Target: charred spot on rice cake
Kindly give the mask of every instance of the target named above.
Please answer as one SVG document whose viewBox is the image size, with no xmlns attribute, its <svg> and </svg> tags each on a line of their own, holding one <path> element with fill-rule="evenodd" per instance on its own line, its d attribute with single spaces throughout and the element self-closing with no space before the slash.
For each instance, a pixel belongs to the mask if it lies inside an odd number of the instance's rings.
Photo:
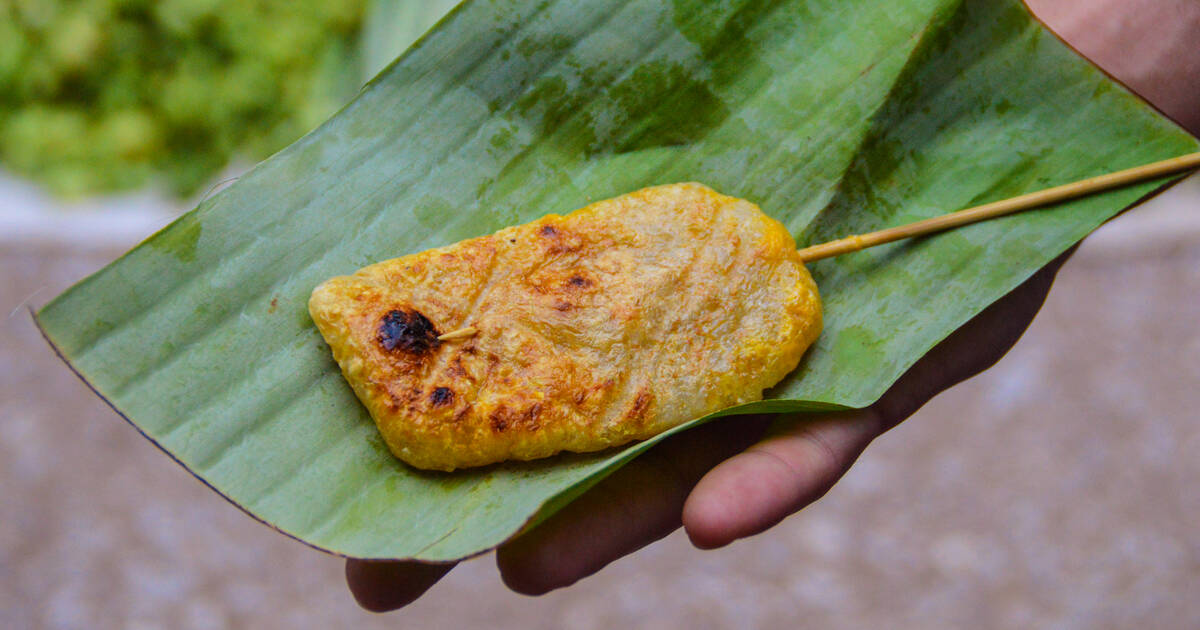
<svg viewBox="0 0 1200 630">
<path fill-rule="evenodd" d="M 437 338 L 439 334 L 431 322 L 420 312 L 413 310 L 394 309 L 384 315 L 378 329 L 378 342 L 386 350 L 390 351 L 398 349 L 413 354 L 424 354 L 441 343 Z"/>
<path fill-rule="evenodd" d="M 444 387 L 437 387 L 430 393 L 430 401 L 433 406 L 445 406 L 453 403 L 454 397 L 454 393 L 450 388 Z"/>
</svg>

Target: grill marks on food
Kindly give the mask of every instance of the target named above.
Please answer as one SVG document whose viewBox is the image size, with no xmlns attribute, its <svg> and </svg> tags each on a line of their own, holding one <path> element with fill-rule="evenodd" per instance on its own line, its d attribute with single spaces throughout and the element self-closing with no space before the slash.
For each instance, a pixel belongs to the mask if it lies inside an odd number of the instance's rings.
<svg viewBox="0 0 1200 630">
<path fill-rule="evenodd" d="M 579 252 L 583 246 L 585 240 L 577 234 L 572 233 L 561 227 L 549 224 L 543 224 L 537 231 L 545 247 L 546 255 L 551 256 Z"/>
<path fill-rule="evenodd" d="M 510 429 L 521 430 L 532 433 L 540 429 L 539 419 L 542 413 L 543 407 L 541 403 L 535 403 L 521 410 L 514 410 L 505 406 L 501 406 L 492 411 L 488 418 L 492 430 L 496 433 L 502 433 Z"/>
<path fill-rule="evenodd" d="M 384 315 L 378 328 L 377 341 L 383 349 L 390 352 L 398 350 L 415 355 L 424 355 L 442 343 L 437 338 L 440 334 L 429 320 L 417 310 L 394 309 Z"/>
<path fill-rule="evenodd" d="M 648 413 L 653 401 L 653 394 L 646 388 L 642 386 L 638 391 L 631 405 L 622 417 L 624 421 L 639 423 L 644 423 L 648 418 Z"/>
<path fill-rule="evenodd" d="M 430 403 L 436 407 L 444 406 L 452 404 L 454 400 L 454 391 L 446 387 L 437 387 L 430 393 Z"/>
</svg>

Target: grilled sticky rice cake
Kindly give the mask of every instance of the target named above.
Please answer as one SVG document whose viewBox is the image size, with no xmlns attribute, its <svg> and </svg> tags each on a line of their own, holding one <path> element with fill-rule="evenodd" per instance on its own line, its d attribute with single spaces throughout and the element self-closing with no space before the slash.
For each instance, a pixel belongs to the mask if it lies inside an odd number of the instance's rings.
<svg viewBox="0 0 1200 630">
<path fill-rule="evenodd" d="M 392 453 L 414 467 L 447 471 L 508 460 L 532 460 L 564 451 L 594 451 L 646 438 L 719 409 L 761 399 L 763 392 L 793 370 L 822 327 L 818 290 L 799 258 L 789 231 L 754 205 L 694 183 L 653 187 L 593 204 L 564 216 L 552 215 L 489 235 L 371 265 L 352 275 L 332 278 L 314 289 L 308 307 L 344 375 L 373 418 Z M 468 338 L 440 341 L 439 335 L 468 326 L 478 331 Z"/>
</svg>

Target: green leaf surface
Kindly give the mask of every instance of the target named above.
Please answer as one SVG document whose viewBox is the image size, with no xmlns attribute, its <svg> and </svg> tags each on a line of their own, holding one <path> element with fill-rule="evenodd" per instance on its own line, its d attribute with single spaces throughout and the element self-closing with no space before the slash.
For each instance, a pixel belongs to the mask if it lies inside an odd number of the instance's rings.
<svg viewBox="0 0 1200 630">
<path fill-rule="evenodd" d="M 315 284 L 363 265 L 478 235 L 651 185 L 693 180 L 753 201 L 789 227 L 802 245 L 871 230 L 1193 151 L 1199 143 L 1065 47 L 1014 0 L 773 0 L 468 0 L 372 82 L 336 116 L 131 252 L 53 301 L 38 314 L 44 331 L 74 368 L 139 429 L 211 486 L 261 520 L 312 545 L 349 556 L 447 561 L 488 550 L 554 510 L 658 440 L 619 450 L 445 474 L 413 471 L 390 456 L 308 317 L 305 301 Z M 1159 182 L 812 264 L 826 304 L 826 330 L 797 371 L 758 402 L 725 413 L 867 406 L 936 343 L 1110 217 L 1153 190 Z"/>
<path fill-rule="evenodd" d="M 369 4 L 361 36 L 360 44 L 365 74 L 362 79 L 366 81 L 381 71 L 459 3 L 459 0 L 372 0 Z"/>
</svg>

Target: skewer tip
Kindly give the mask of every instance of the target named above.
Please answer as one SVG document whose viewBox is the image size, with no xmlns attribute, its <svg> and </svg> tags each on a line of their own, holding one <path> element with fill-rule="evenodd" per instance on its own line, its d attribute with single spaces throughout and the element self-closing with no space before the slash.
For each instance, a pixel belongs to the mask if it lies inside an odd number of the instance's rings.
<svg viewBox="0 0 1200 630">
<path fill-rule="evenodd" d="M 471 337 L 475 335 L 478 332 L 476 328 L 468 326 L 463 328 L 452 331 L 441 335 L 436 338 L 440 341 L 445 341 Z"/>
</svg>

